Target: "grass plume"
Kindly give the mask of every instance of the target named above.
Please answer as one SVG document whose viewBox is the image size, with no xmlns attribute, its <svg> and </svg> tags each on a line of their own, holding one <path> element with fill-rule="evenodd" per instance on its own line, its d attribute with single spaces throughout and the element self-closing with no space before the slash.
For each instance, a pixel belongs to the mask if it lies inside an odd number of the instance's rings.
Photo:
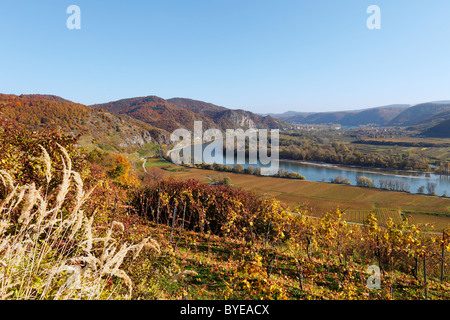
<svg viewBox="0 0 450 320">
<path fill-rule="evenodd" d="M 63 156 L 61 160 L 63 164 L 62 178 L 57 193 L 48 195 L 41 188 L 37 189 L 34 183 L 22 185 L 16 184 L 13 177 L 6 171 L 0 169 L 0 181 L 8 192 L 0 201 L 0 299 L 121 299 L 131 297 L 133 285 L 129 276 L 120 268 L 125 257 L 131 252 L 135 258 L 144 248 L 150 248 L 157 252 L 160 246 L 152 239 L 148 238 L 137 244 L 120 243 L 114 236 L 124 231 L 124 225 L 113 221 L 105 236 L 101 236 L 93 225 L 95 212 L 89 215 L 81 208 L 95 188 L 84 191 L 83 182 L 79 173 L 72 171 L 72 162 L 66 150 L 60 146 Z M 52 178 L 50 156 L 42 146 L 47 185 Z M 109 280 L 114 277 L 119 278 L 126 287 L 126 291 L 108 287 Z M 74 197 L 69 199 L 70 190 L 74 190 Z"/>
</svg>

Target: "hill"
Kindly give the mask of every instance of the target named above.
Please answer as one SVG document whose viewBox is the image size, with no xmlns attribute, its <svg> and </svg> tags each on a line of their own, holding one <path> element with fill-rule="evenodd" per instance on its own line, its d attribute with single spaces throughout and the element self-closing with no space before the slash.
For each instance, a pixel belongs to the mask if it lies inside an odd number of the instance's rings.
<svg viewBox="0 0 450 320">
<path fill-rule="evenodd" d="M 239 127 L 242 128 L 263 128 L 280 129 L 290 125 L 271 116 L 264 116 L 240 109 L 230 109 L 201 101 L 182 98 L 167 99 L 172 104 L 177 107 L 189 110 L 213 120 L 217 127 L 223 130 Z"/>
<path fill-rule="evenodd" d="M 349 126 L 353 126 L 373 124 L 378 125 L 385 125 L 404 111 L 410 105 L 390 105 L 386 106 L 373 108 L 362 110 L 348 111 L 326 112 L 315 113 L 289 112 L 282 114 L 274 115 L 279 119 L 296 124 L 330 124 L 328 123 L 339 124 Z"/>
<path fill-rule="evenodd" d="M 214 104 L 192 99 L 182 98 L 170 98 L 172 99 L 167 99 L 168 102 L 175 106 L 180 108 L 184 108 L 196 113 L 209 112 L 214 111 L 218 112 L 228 110 L 227 108 L 215 105 Z"/>
<path fill-rule="evenodd" d="M 429 129 L 423 132 L 423 133 L 426 137 L 445 138 L 450 138 L 450 119 L 448 119 Z"/>
<path fill-rule="evenodd" d="M 189 110 L 175 107 L 167 101 L 157 96 L 149 96 L 145 97 L 139 97 L 119 100 L 102 104 L 92 105 L 93 108 L 105 110 L 115 114 L 126 115 L 167 131 L 171 132 L 178 128 L 183 127 L 191 129 L 195 120 L 203 120 L 205 127 L 210 127 L 214 125 L 210 120 L 199 116 L 195 113 Z"/>
<path fill-rule="evenodd" d="M 194 121 L 203 121 L 203 128 L 216 128 L 224 130 L 238 128 L 282 128 L 290 125 L 282 121 L 269 116 L 265 117 L 243 110 L 234 110 L 201 101 L 181 98 L 175 98 L 166 100 L 156 96 L 148 96 L 120 100 L 102 104 L 91 105 L 94 108 L 98 108 L 119 114 L 124 114 L 170 132 L 178 128 L 187 128 L 192 130 Z"/>
<path fill-rule="evenodd" d="M 99 110 L 55 96 L 45 95 L 12 95 L 0 94 L 0 112 L 2 117 L 14 120 L 32 130 L 38 130 L 42 128 L 56 128 L 74 136 L 81 135 L 80 140 L 87 145 L 95 145 L 107 149 L 119 149 L 142 146 L 147 143 L 165 141 L 168 136 L 167 132 L 125 115 L 116 115 L 103 110 Z"/>
<path fill-rule="evenodd" d="M 16 95 L 0 94 L 0 111 L 2 117 L 14 120 L 33 130 L 38 130 L 42 128 L 55 128 L 75 136 L 80 136 L 80 143 L 84 146 L 97 146 L 106 150 L 121 150 L 128 148 L 142 147 L 146 143 L 154 142 L 158 143 L 168 142 L 169 132 L 181 127 L 192 129 L 195 120 L 203 120 L 203 128 L 218 128 L 223 130 L 238 128 L 281 128 L 290 124 L 268 116 L 264 117 L 244 110 L 233 110 L 196 100 L 180 98 L 175 98 L 168 101 L 159 97 L 153 96 L 125 99 L 97 105 L 89 106 L 73 102 L 57 96 L 38 94 Z"/>
<path fill-rule="evenodd" d="M 422 132 L 436 126 L 444 121 L 449 120 L 450 118 L 450 110 L 449 110 L 433 115 L 422 120 L 416 124 L 411 126 L 407 127 L 408 130 L 412 130 Z"/>
<path fill-rule="evenodd" d="M 445 113 L 450 111 L 450 104 L 434 103 L 423 103 L 411 107 L 405 110 L 393 119 L 387 124 L 390 126 L 411 126 L 419 124 L 424 122 L 428 119 L 434 116 Z"/>
</svg>

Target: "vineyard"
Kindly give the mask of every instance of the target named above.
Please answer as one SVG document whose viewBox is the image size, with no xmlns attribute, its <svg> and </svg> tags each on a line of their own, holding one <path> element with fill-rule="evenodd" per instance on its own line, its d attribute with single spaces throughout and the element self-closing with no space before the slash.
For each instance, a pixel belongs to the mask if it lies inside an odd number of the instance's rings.
<svg viewBox="0 0 450 320">
<path fill-rule="evenodd" d="M 169 249 L 191 256 L 201 248 L 208 262 L 216 253 L 224 266 L 215 281 L 222 284 L 222 293 L 226 298 L 241 299 L 420 299 L 449 299 L 449 277 L 445 270 L 450 266 L 448 233 L 433 235 L 421 232 L 419 228 L 402 220 L 398 212 L 397 221 L 392 220 L 393 212 L 382 210 L 375 212 L 353 212 L 354 217 L 358 216 L 365 225 L 348 224 L 344 220 L 345 214 L 338 209 L 331 210 L 319 218 L 310 217 L 306 211 L 291 212 L 279 202 L 273 199 L 261 198 L 254 194 L 222 186 L 218 187 L 201 184 L 196 181 L 164 180 L 135 192 L 131 202 L 132 211 L 141 217 L 150 220 L 153 226 L 166 233 L 169 239 Z M 379 266 L 381 271 L 381 288 L 377 290 L 369 289 L 367 283 L 369 276 L 367 268 L 374 265 Z M 191 284 L 197 288 L 201 281 L 194 279 Z M 203 290 L 211 290 L 209 283 L 203 283 Z"/>
<path fill-rule="evenodd" d="M 233 186 L 206 184 L 194 179 L 184 181 L 155 175 L 140 180 L 134 175 L 126 158 L 119 155 L 106 155 L 96 152 L 85 154 L 75 147 L 76 140 L 53 134 L 25 133 L 15 127 L 5 125 L 0 133 L 2 142 L 0 160 L 0 299 L 249 299 L 253 300 L 266 299 L 450 299 L 450 231 L 431 234 L 401 218 L 399 213 L 387 210 L 363 211 L 343 211 L 333 207 L 316 217 L 305 207 L 294 210 L 274 198 Z M 348 223 L 352 219 L 362 224 Z"/>
<path fill-rule="evenodd" d="M 345 210 L 343 217 L 344 220 L 347 221 L 359 223 L 364 223 L 368 218 L 372 212 L 380 225 L 387 225 L 390 219 L 396 224 L 401 224 L 403 219 L 399 210 L 381 209 L 378 208 L 373 210 Z"/>
</svg>

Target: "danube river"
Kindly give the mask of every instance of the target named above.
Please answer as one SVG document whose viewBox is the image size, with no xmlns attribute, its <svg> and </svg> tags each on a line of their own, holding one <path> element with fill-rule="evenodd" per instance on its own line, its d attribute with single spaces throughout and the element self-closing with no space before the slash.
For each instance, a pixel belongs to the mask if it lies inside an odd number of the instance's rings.
<svg viewBox="0 0 450 320">
<path fill-rule="evenodd" d="M 437 175 L 430 173 L 412 171 L 390 170 L 369 168 L 353 167 L 347 166 L 289 160 L 279 160 L 279 168 L 287 171 L 299 173 L 304 176 L 306 180 L 324 182 L 329 182 L 338 176 L 342 176 L 344 179 L 348 179 L 351 185 L 356 185 L 358 176 L 364 176 L 372 179 L 377 189 L 380 185 L 380 180 L 403 181 L 403 185 L 407 187 L 411 193 L 418 193 L 419 188 L 423 186 L 423 192 L 428 193 L 427 185 L 430 183 L 435 185 L 435 189 L 436 195 L 442 196 L 443 194 L 450 195 L 450 177 Z M 223 163 L 223 161 L 219 161 L 215 158 L 204 157 L 203 161 L 207 163 Z M 251 165 L 254 167 L 260 166 L 260 163 Z M 249 167 L 248 163 L 242 166 Z"/>
</svg>

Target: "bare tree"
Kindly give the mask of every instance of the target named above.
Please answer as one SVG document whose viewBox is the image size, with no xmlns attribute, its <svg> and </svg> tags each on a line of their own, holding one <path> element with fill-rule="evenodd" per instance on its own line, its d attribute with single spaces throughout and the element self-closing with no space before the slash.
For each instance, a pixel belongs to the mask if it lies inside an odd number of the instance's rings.
<svg viewBox="0 0 450 320">
<path fill-rule="evenodd" d="M 436 183 L 428 182 L 426 187 L 427 189 L 428 194 L 432 195 L 436 193 L 435 190 L 437 185 Z"/>
</svg>

